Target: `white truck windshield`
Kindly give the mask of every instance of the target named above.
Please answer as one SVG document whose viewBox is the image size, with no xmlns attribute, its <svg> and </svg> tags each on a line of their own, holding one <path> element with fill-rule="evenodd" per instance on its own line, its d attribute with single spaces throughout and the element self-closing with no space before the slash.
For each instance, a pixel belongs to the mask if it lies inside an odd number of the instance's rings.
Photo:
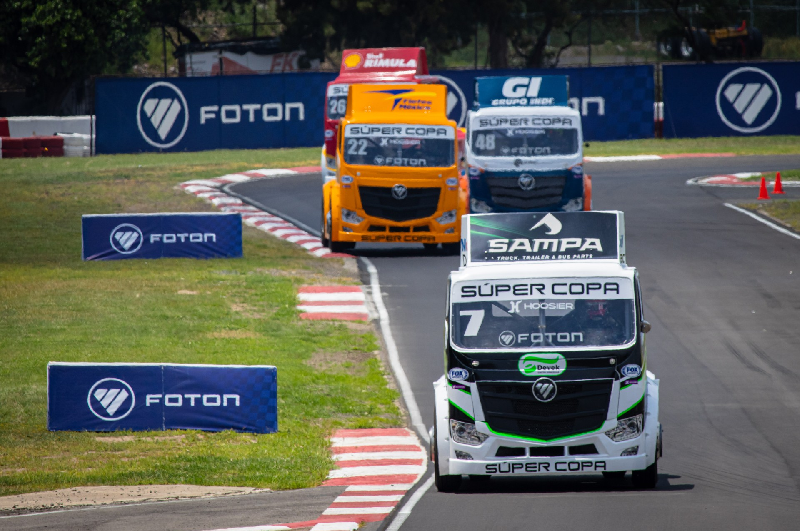
<svg viewBox="0 0 801 531">
<path fill-rule="evenodd" d="M 577 129 L 537 127 L 505 127 L 503 128 L 491 128 L 474 130 L 471 137 L 471 150 L 476 156 L 497 157 L 520 157 L 572 155 L 578 152 L 578 134 Z"/>
<path fill-rule="evenodd" d="M 410 124 L 347 124 L 345 128 L 343 151 L 344 159 L 347 164 L 392 167 L 449 167 L 454 165 L 455 149 L 455 128 L 447 126 Z"/>
<path fill-rule="evenodd" d="M 495 281 L 480 283 L 456 283 L 451 297 L 450 338 L 454 348 L 465 350 L 505 350 L 602 347 L 611 348 L 626 346 L 635 339 L 636 319 L 632 285 L 623 279 L 586 279 L 573 282 L 562 279 L 533 279 L 529 280 Z"/>
</svg>

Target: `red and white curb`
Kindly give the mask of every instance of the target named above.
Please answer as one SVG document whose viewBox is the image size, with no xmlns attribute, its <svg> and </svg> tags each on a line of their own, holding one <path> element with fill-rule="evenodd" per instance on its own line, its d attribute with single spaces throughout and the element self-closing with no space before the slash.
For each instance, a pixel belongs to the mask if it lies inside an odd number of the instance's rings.
<svg viewBox="0 0 801 531">
<path fill-rule="evenodd" d="M 405 428 L 373 429 L 348 429 L 338 430 L 331 439 L 333 456 L 339 468 L 332 470 L 323 486 L 346 486 L 345 491 L 335 499 L 319 518 L 308 521 L 215 530 L 220 531 L 279 531 L 310 527 L 312 531 L 354 531 L 367 522 L 379 522 L 386 518 L 426 471 L 427 463 L 427 454 L 412 431 Z"/>
<path fill-rule="evenodd" d="M 310 320 L 335 320 L 368 321 L 372 316 L 368 308 L 365 294 L 360 286 L 303 286 L 298 289 L 298 298 L 300 302 L 296 308 L 301 311 L 300 318 Z"/>
<path fill-rule="evenodd" d="M 688 185 L 712 186 L 727 187 L 756 186 L 760 186 L 761 182 L 760 180 L 747 181 L 743 179 L 762 176 L 763 172 L 745 172 L 741 173 L 726 174 L 704 177 L 698 177 L 687 180 Z M 782 180 L 783 187 L 799 187 L 799 181 L 786 181 Z M 773 186 L 776 179 L 770 180 L 766 177 L 766 186 Z"/>
<path fill-rule="evenodd" d="M 595 162 L 637 162 L 646 161 L 665 160 L 685 158 L 704 158 L 727 157 L 733 157 L 738 155 L 734 153 L 686 153 L 682 154 L 646 155 L 614 156 L 588 156 L 583 158 L 584 161 Z"/>
<path fill-rule="evenodd" d="M 246 182 L 251 180 L 277 177 L 319 171 L 319 167 L 299 167 L 291 169 L 261 169 L 226 175 L 212 179 L 202 179 L 187 181 L 178 185 L 186 192 L 194 195 L 215 206 L 224 212 L 236 212 L 241 214 L 244 223 L 277 237 L 302 247 L 315 256 L 328 258 L 343 257 L 351 257 L 351 255 L 340 253 L 333 253 L 327 248 L 323 246 L 320 238 L 315 236 L 277 216 L 265 212 L 255 207 L 246 204 L 238 198 L 230 196 L 219 189 L 228 184 Z"/>
<path fill-rule="evenodd" d="M 338 530 L 353 530 L 363 523 L 381 521 L 389 514 L 406 493 L 425 474 L 427 463 L 427 454 L 412 431 L 405 428 L 338 430 L 332 438 L 332 452 L 339 468 L 331 471 L 324 486 L 338 486 L 347 485 L 347 489 L 325 511 L 312 531 Z M 326 523 L 332 527 L 323 527 Z"/>
</svg>

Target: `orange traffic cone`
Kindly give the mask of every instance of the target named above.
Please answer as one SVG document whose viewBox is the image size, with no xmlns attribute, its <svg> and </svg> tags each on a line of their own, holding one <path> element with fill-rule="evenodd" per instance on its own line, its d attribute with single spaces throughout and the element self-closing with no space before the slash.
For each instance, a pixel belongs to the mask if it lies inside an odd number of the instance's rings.
<svg viewBox="0 0 801 531">
<path fill-rule="evenodd" d="M 784 190 L 783 189 L 780 177 L 780 172 L 776 172 L 776 179 L 774 184 L 774 188 L 772 192 L 772 193 L 777 194 L 785 194 Z"/>
<path fill-rule="evenodd" d="M 767 191 L 765 178 L 764 175 L 761 179 L 760 189 L 759 193 L 758 200 L 769 200 L 770 198 Z"/>
</svg>

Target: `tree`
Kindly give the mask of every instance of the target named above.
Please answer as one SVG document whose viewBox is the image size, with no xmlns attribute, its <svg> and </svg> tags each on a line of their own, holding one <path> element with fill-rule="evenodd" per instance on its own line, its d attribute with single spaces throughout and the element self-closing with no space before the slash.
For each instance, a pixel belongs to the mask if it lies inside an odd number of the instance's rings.
<svg viewBox="0 0 801 531">
<path fill-rule="evenodd" d="M 144 40 L 149 28 L 143 16 L 141 5 L 135 0 L 107 0 L 103 2 L 89 2 L 78 0 L 7 0 L 0 3 L 0 62 L 6 68 L 11 68 L 27 81 L 29 92 L 41 101 L 48 112 L 57 112 L 60 103 L 71 86 L 91 75 L 128 71 L 144 48 Z"/>
<path fill-rule="evenodd" d="M 436 58 L 457 48 L 470 39 L 474 31 L 477 13 L 473 0 L 411 0 L 407 2 L 399 2 L 391 0 L 284 0 L 277 8 L 278 19 L 284 26 L 282 41 L 287 47 L 298 47 L 304 49 L 311 58 L 324 58 L 332 51 L 356 47 L 426 46 L 431 64 L 436 64 Z M 338 64 L 339 60 L 332 60 L 333 64 Z"/>
<path fill-rule="evenodd" d="M 489 37 L 489 55 L 491 68 L 504 68 L 508 66 L 508 45 L 511 44 L 515 54 L 524 59 L 525 65 L 529 67 L 555 66 L 562 51 L 572 45 L 573 32 L 596 11 L 626 4 L 625 0 L 479 0 L 479 10 L 489 14 L 486 20 Z M 551 33 L 562 31 L 568 37 L 568 44 L 564 46 L 552 57 L 546 49 Z"/>
</svg>

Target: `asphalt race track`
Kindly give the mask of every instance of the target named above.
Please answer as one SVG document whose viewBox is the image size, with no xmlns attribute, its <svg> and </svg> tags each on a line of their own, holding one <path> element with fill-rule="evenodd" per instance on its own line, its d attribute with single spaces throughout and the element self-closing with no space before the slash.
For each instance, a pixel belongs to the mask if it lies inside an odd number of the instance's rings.
<svg viewBox="0 0 801 531">
<path fill-rule="evenodd" d="M 654 162 L 586 163 L 587 172 L 593 175 L 593 208 L 625 211 L 628 263 L 638 268 L 644 293 L 646 318 L 654 326 L 648 336 L 648 368 L 661 380 L 660 415 L 664 430 L 664 456 L 659 462 L 659 481 L 655 490 L 635 491 L 628 478 L 618 481 L 588 476 L 493 479 L 487 482 L 464 481 L 456 494 L 442 494 L 431 488 L 421 497 L 401 530 L 616 530 L 622 528 L 677 530 L 799 529 L 799 240 L 781 233 L 723 204 L 756 199 L 758 188 L 711 188 L 685 185 L 688 178 L 725 173 L 799 168 L 798 155 L 785 156 L 663 160 Z M 421 246 L 371 246 L 356 246 L 355 255 L 368 258 L 376 266 L 402 364 L 427 427 L 433 417 L 433 383 L 443 372 L 443 327 L 446 278 L 459 265 L 457 256 L 426 255 Z M 177 525 L 171 529 L 198 530 L 297 521 L 272 513 L 270 501 L 285 493 L 263 496 L 261 516 L 257 495 L 234 498 L 100 510 L 74 511 L 0 520 L 0 529 L 154 529 L 152 517 L 162 514 Z M 230 187 L 233 192 L 318 230 L 320 225 L 321 179 L 319 173 L 247 182 Z M 310 514 L 327 499 L 321 489 L 308 489 Z M 786 188 L 789 197 L 798 198 L 798 188 Z"/>
<path fill-rule="evenodd" d="M 756 199 L 757 189 L 703 188 L 684 184 L 691 177 L 747 171 L 773 171 L 799 167 L 798 156 L 665 160 L 643 163 L 587 163 L 587 172 L 593 175 L 595 209 L 620 209 L 626 213 L 628 263 L 639 268 L 652 332 L 648 336 L 649 369 L 661 379 L 661 419 L 664 429 L 664 452 L 657 489 L 635 492 L 628 479 L 615 483 L 595 476 L 493 480 L 484 484 L 465 481 L 457 494 L 440 494 L 433 488 L 422 497 L 401 529 L 415 530 L 506 530 L 538 528 L 555 530 L 612 529 L 633 525 L 647 529 L 799 529 L 799 242 L 723 205 L 728 202 Z M 368 257 L 376 265 L 401 359 L 426 425 L 434 412 L 432 382 L 443 373 L 443 327 L 446 279 L 449 271 L 458 267 L 457 256 L 425 256 L 421 246 L 357 246 L 355 255 Z M 320 228 L 320 178 L 319 174 L 238 184 L 231 189 L 316 229 Z M 790 197 L 798 197 L 798 188 L 787 190 Z"/>
</svg>

